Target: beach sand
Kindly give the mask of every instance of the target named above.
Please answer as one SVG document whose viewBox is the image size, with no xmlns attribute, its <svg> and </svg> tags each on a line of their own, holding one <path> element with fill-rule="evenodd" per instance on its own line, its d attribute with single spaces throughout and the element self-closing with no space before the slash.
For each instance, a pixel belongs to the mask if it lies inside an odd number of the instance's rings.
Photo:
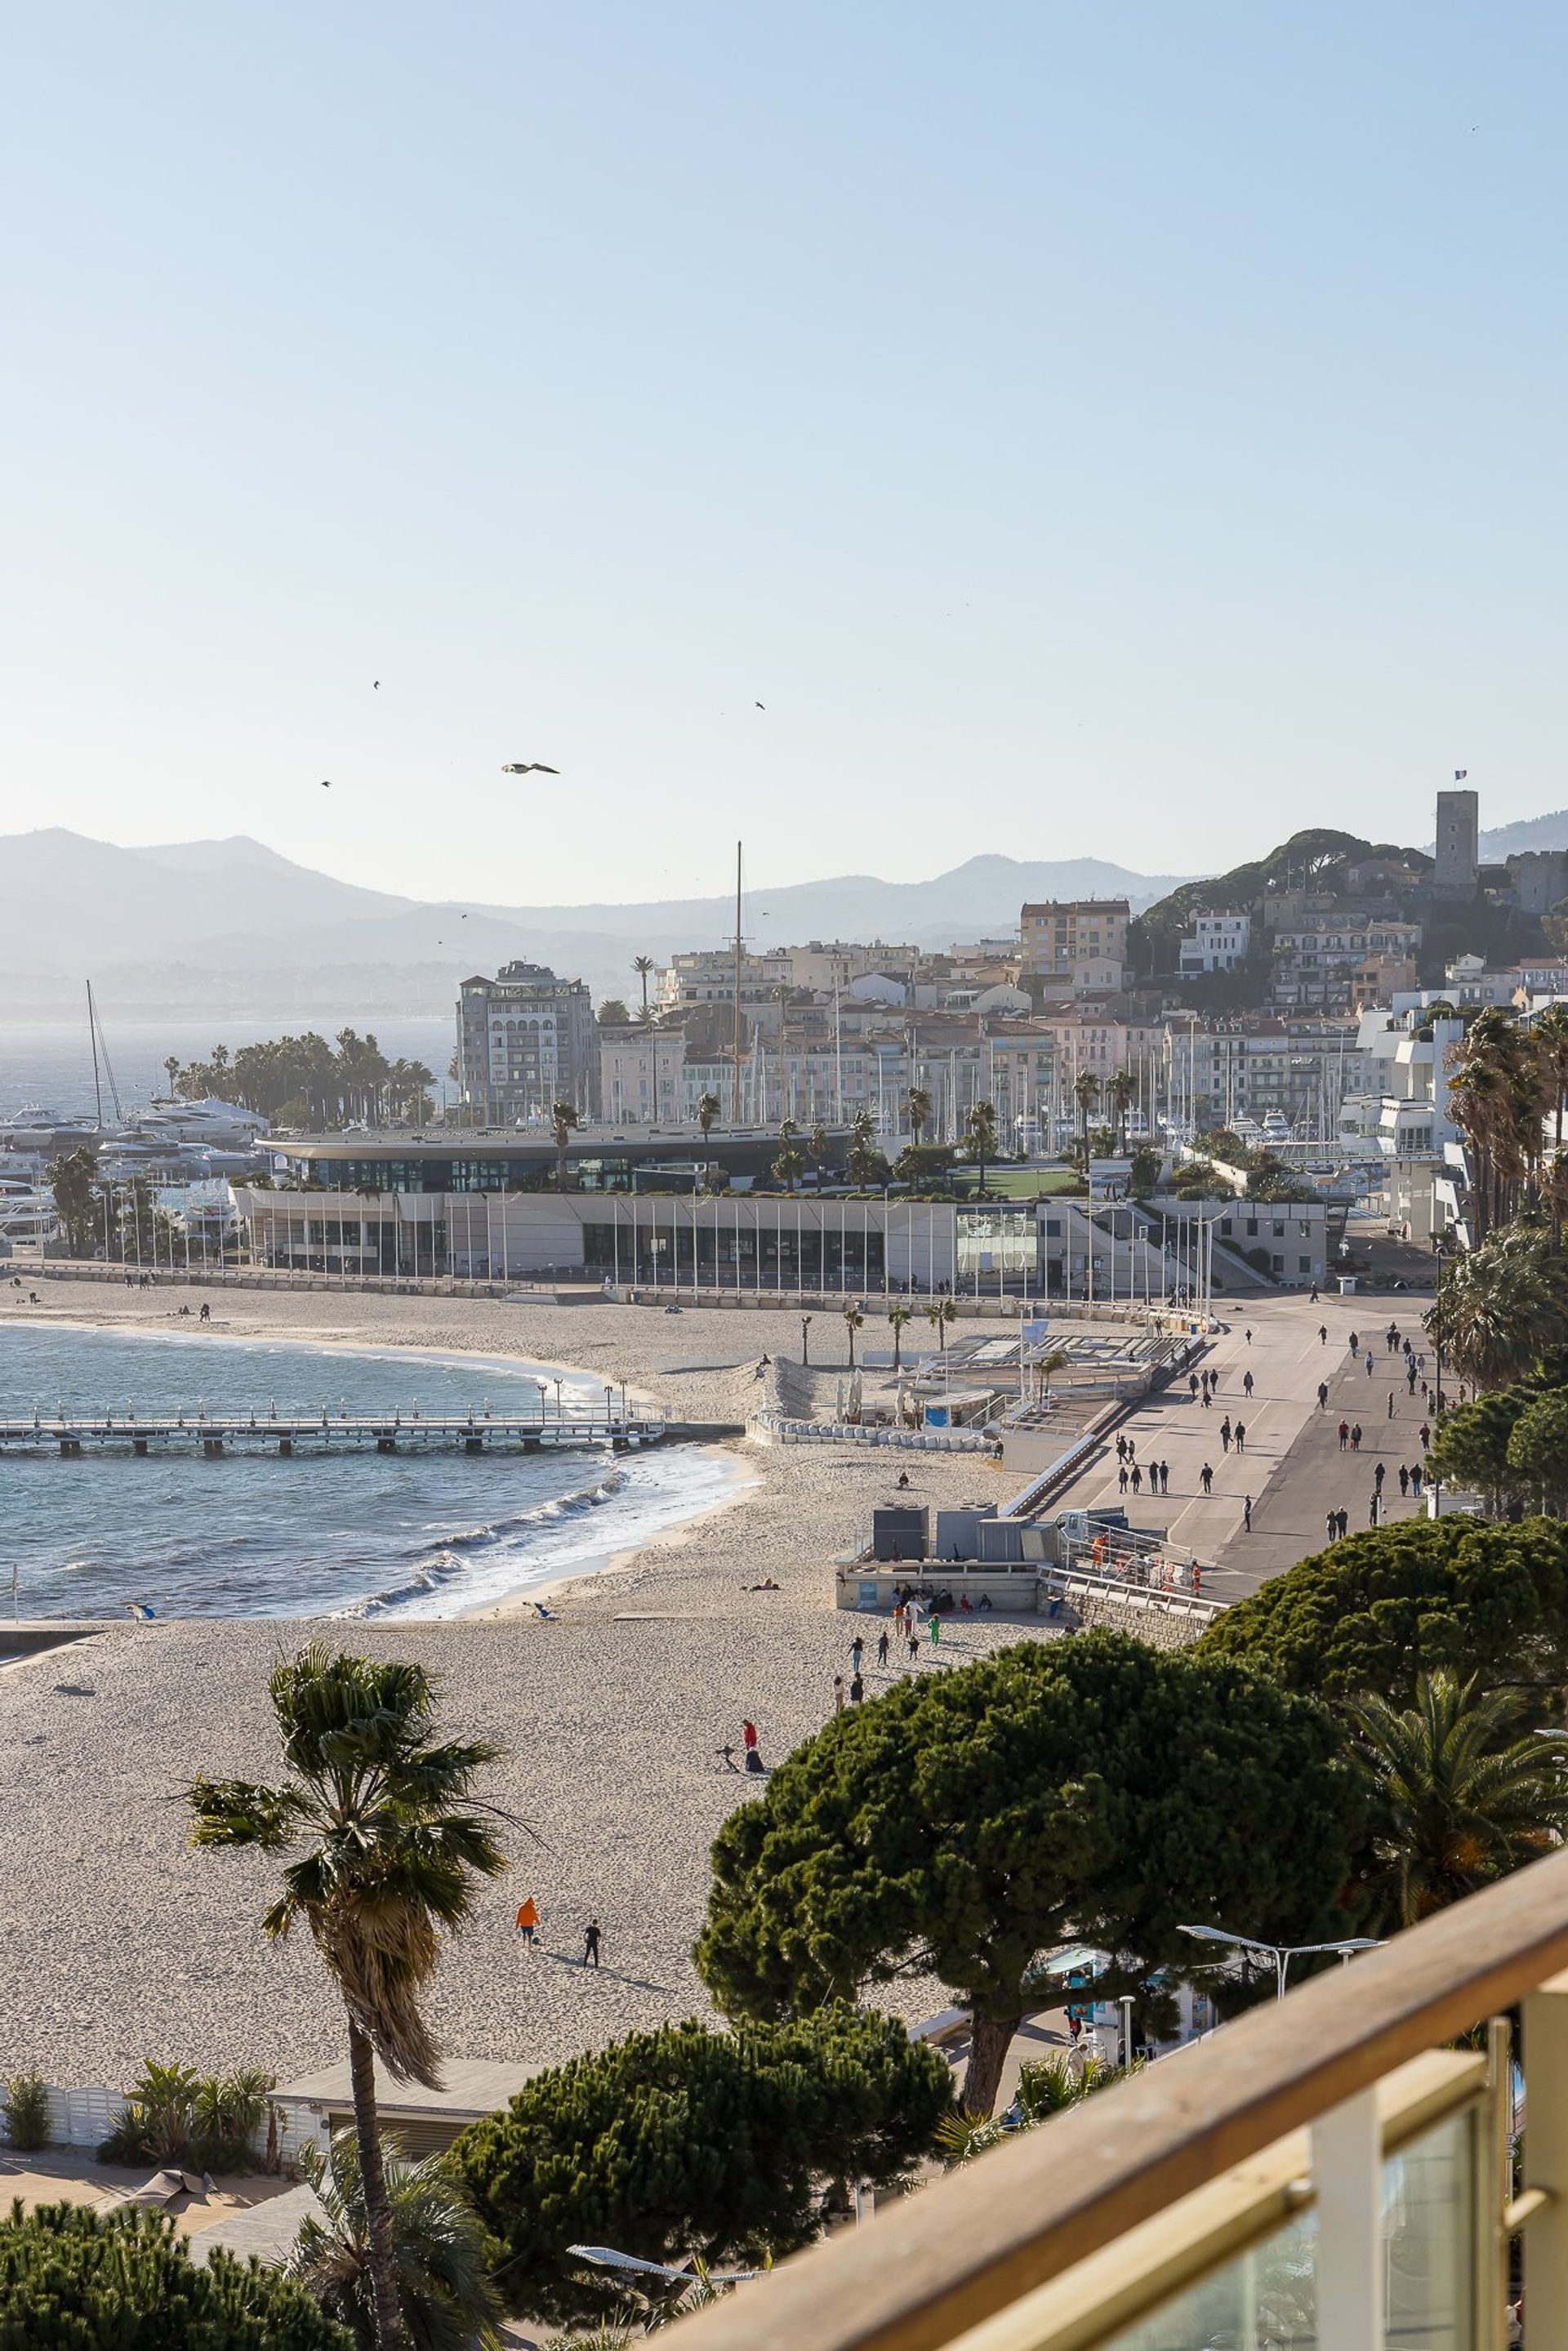
<svg viewBox="0 0 1568 2351">
<path fill-rule="evenodd" d="M 192 1854 L 177 1792 L 193 1772 L 262 1777 L 277 1770 L 264 1684 L 272 1662 L 310 1637 L 420 1660 L 444 1677 L 443 1719 L 507 1745 L 488 1792 L 516 1820 L 504 1832 L 515 1865 L 444 1962 L 431 2005 L 451 2054 L 546 2064 L 659 2020 L 707 2011 L 689 1954 L 706 1906 L 708 1844 L 726 1813 L 761 1784 L 728 1771 L 716 1751 L 753 1718 L 768 1761 L 778 1761 L 826 1719 L 856 1624 L 833 1609 L 831 1557 L 848 1546 L 906 1462 L 915 1499 L 999 1499 L 1007 1480 L 988 1458 L 733 1443 L 733 1499 L 557 1593 L 558 1621 L 542 1623 L 528 1604 L 451 1622 L 165 1621 L 110 1631 L 0 1674 L 0 1771 L 9 1792 L 5 1903 L 0 1910 L 0 2073 L 34 2066 L 57 2084 L 123 2085 L 145 2056 L 216 2069 L 257 2064 L 285 2079 L 341 2053 L 342 2020 L 312 1951 L 268 1945 L 256 1924 L 275 1886 L 275 1865 L 255 1856 Z M 42 1319 L 191 1332 L 176 1308 L 211 1295 L 217 1335 L 523 1356 L 624 1381 L 686 1419 L 743 1422 L 766 1392 L 753 1374 L 760 1352 L 799 1353 L 799 1315 L 342 1296 L 325 1293 L 119 1291 L 49 1281 Z M 915 1669 L 942 1670 L 1042 1626 L 963 1621 Z M 512 1913 L 529 1891 L 546 1914 L 545 1949 L 529 1955 L 512 1933 Z M 892 2003 L 914 2019 L 945 2003 L 942 1986 L 908 1984 Z M 605 1932 L 601 1973 L 577 1964 L 591 1915 Z M 812 1353 L 844 1355 L 837 1317 L 817 1315 Z M 874 1314 L 860 1339 L 875 1347 L 889 1336 Z M 888 1684 L 868 1666 L 868 1695 Z"/>
</svg>

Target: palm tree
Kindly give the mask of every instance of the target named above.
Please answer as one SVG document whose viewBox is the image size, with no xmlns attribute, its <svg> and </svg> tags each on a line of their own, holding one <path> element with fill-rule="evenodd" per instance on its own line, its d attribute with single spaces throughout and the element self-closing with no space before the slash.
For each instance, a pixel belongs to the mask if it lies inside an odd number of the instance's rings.
<svg viewBox="0 0 1568 2351">
<path fill-rule="evenodd" d="M 648 980 L 650 976 L 656 968 L 655 959 L 645 955 L 639 955 L 632 959 L 632 967 L 640 979 L 642 989 L 642 1016 L 645 1023 L 649 1017 Z"/>
<path fill-rule="evenodd" d="M 97 1196 L 97 1163 L 95 1152 L 85 1144 L 48 1163 L 45 1172 L 52 1191 L 57 1214 L 66 1233 L 68 1249 L 74 1257 L 85 1257 L 91 1243 L 93 1211 Z"/>
<path fill-rule="evenodd" d="M 1561 1175 L 1563 1165 L 1564 1116 L 1568 1107 L 1568 1006 L 1557 1001 L 1547 1008 L 1534 1025 L 1531 1040 L 1540 1062 L 1545 1105 L 1554 1121 L 1553 1148 L 1551 1165 L 1557 1180 L 1548 1184 L 1548 1196 L 1552 1210 L 1553 1251 L 1561 1248 Z"/>
<path fill-rule="evenodd" d="M 854 1349 L 855 1332 L 863 1325 L 865 1317 L 857 1306 L 852 1304 L 843 1308 L 843 1317 L 848 1336 L 848 1359 L 849 1368 L 853 1369 L 855 1361 Z"/>
<path fill-rule="evenodd" d="M 722 1106 L 718 1097 L 710 1091 L 705 1091 L 699 1097 L 696 1107 L 697 1119 L 702 1134 L 706 1141 L 720 1114 Z"/>
<path fill-rule="evenodd" d="M 1476 1016 L 1460 1044 L 1450 1050 L 1452 1112 L 1470 1144 L 1476 1169 L 1471 1224 L 1476 1240 L 1483 1239 L 1493 1225 L 1506 1220 L 1515 1208 L 1520 1186 L 1542 1154 L 1541 1066 L 1511 1017 L 1500 1007 L 1488 1007 Z"/>
<path fill-rule="evenodd" d="M 1084 1070 L 1073 1081 L 1071 1090 L 1080 1113 L 1082 1149 L 1085 1167 L 1089 1159 L 1089 1121 L 1091 1113 L 1097 1104 L 1101 1091 L 1099 1080 L 1092 1071 Z"/>
<path fill-rule="evenodd" d="M 1446 1268 L 1438 1299 L 1426 1315 L 1426 1327 L 1462 1378 L 1482 1388 L 1526 1376 L 1542 1353 L 1568 1342 L 1568 1261 L 1552 1252 L 1549 1228 L 1539 1219 L 1521 1217 L 1500 1228 Z"/>
<path fill-rule="evenodd" d="M 172 1099 L 176 1091 L 176 1081 L 180 1071 L 181 1064 L 177 1056 L 172 1054 L 165 1058 L 162 1065 L 167 1076 L 169 1095 Z"/>
<path fill-rule="evenodd" d="M 805 1146 L 813 1169 L 820 1179 L 831 1152 L 831 1141 L 826 1126 L 820 1121 L 813 1124 Z"/>
<path fill-rule="evenodd" d="M 965 1132 L 966 1143 L 978 1168 L 977 1192 L 983 1197 L 986 1188 L 987 1162 L 995 1156 L 998 1147 L 998 1136 L 995 1107 L 988 1100 L 981 1100 L 973 1104 L 969 1113 Z"/>
<path fill-rule="evenodd" d="M 899 1305 L 889 1308 L 887 1319 L 894 1332 L 894 1345 L 893 1369 L 895 1374 L 901 1370 L 901 1348 L 903 1330 L 913 1318 L 914 1310 L 906 1306 Z"/>
<path fill-rule="evenodd" d="M 932 1116 L 932 1097 L 928 1090 L 923 1087 L 912 1087 L 906 1094 L 904 1107 L 914 1144 L 918 1149 L 925 1131 Z"/>
<path fill-rule="evenodd" d="M 551 1105 L 552 1134 L 557 1155 L 557 1172 L 556 1178 L 558 1193 L 565 1191 L 567 1155 L 571 1134 L 580 1125 L 580 1115 L 575 1105 L 561 1099 Z"/>
<path fill-rule="evenodd" d="M 1378 1807 L 1372 1879 L 1391 1919 L 1405 1927 L 1536 1856 L 1555 1842 L 1568 1819 L 1568 1742 L 1562 1733 L 1521 1729 L 1529 1708 L 1520 1693 L 1479 1690 L 1478 1676 L 1461 1684 L 1448 1668 L 1417 1677 L 1414 1707 L 1403 1712 L 1382 1698 L 1368 1698 L 1351 1709 L 1361 1761 Z"/>
<path fill-rule="evenodd" d="M 284 1892 L 262 1919 L 265 1933 L 281 1940 L 299 1923 L 307 1927 L 347 2010 L 350 2078 L 365 2209 L 371 2293 L 380 2351 L 403 2351 L 409 2341 L 399 2299 L 396 2240 L 376 2107 L 374 2062 L 378 2055 L 392 2076 L 437 2088 L 439 2053 L 418 2004 L 439 1962 L 441 1929 L 456 1933 L 471 1914 L 478 1878 L 499 1874 L 507 1859 L 467 1800 L 476 1772 L 502 1751 L 488 1741 L 437 1741 L 432 1721 L 434 1687 L 424 1669 L 407 1660 L 360 1658 L 314 1643 L 274 1668 L 268 1687 L 287 1775 L 277 1785 L 194 1778 L 184 1792 L 195 1817 L 192 1844 L 283 1854 L 303 1840 L 308 1849 L 283 1869 Z"/>
<path fill-rule="evenodd" d="M 792 1194 L 797 1181 L 804 1171 L 805 1163 L 797 1145 L 799 1129 L 793 1120 L 786 1118 L 780 1122 L 779 1134 L 780 1149 L 772 1165 L 770 1172 L 777 1180 L 784 1184 L 788 1192 Z"/>
<path fill-rule="evenodd" d="M 869 1110 L 863 1107 L 857 1111 L 852 1123 L 852 1139 L 845 1164 L 845 1172 L 851 1184 L 857 1188 L 864 1188 L 876 1180 L 879 1167 L 885 1177 L 885 1163 L 874 1146 L 874 1128 Z"/>
<path fill-rule="evenodd" d="M 946 1326 L 948 1322 L 956 1318 L 957 1309 L 955 1301 L 947 1298 L 940 1298 L 927 1303 L 924 1311 L 928 1320 L 932 1322 L 937 1336 L 939 1352 L 946 1353 Z"/>
<path fill-rule="evenodd" d="M 1086 2052 L 1075 2062 L 1072 2054 L 1065 2052 L 1051 2057 L 1025 2063 L 1020 2068 L 1017 2095 L 1006 2113 L 979 2115 L 960 2106 L 943 2117 L 936 2132 L 936 2144 L 950 2168 L 964 2166 L 1005 2137 L 1033 2128 L 1089 2096 L 1144 2069 L 1144 2060 L 1124 2069 Z"/>
<path fill-rule="evenodd" d="M 1127 1125 L 1129 1110 L 1137 1094 L 1137 1083 L 1132 1073 L 1124 1068 L 1113 1072 L 1108 1081 L 1105 1091 L 1112 1105 L 1116 1134 L 1116 1149 L 1119 1155 L 1125 1155 L 1127 1149 Z"/>
<path fill-rule="evenodd" d="M 486 2272 L 485 2230 L 469 2199 L 439 2156 L 411 2162 L 390 2151 L 384 2165 L 392 2226 L 400 2304 L 414 2351 L 499 2351 L 501 2303 Z M 357 2140 L 341 2133 L 325 2153 L 307 2144 L 298 2164 L 323 2212 L 307 2215 L 285 2267 L 348 2334 L 359 2351 L 374 2351 L 376 2338 L 365 2194 Z"/>
</svg>

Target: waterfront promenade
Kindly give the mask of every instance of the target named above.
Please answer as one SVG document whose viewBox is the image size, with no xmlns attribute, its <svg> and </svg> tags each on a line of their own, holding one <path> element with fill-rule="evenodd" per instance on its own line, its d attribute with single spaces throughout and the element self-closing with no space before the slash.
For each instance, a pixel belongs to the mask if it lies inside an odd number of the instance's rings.
<svg viewBox="0 0 1568 2351">
<path fill-rule="evenodd" d="M 1419 1320 L 1427 1300 L 1410 1294 L 1342 1297 L 1325 1292 L 1314 1307 L 1306 1294 L 1269 1296 L 1228 1309 L 1228 1326 L 1194 1366 L 1218 1374 L 1217 1400 L 1206 1410 L 1182 1380 L 1146 1400 L 1118 1425 L 1108 1449 L 1053 1500 L 1053 1509 L 1124 1509 L 1133 1526 L 1166 1535 L 1172 1547 L 1212 1564 L 1204 1594 L 1230 1601 L 1326 1544 L 1325 1512 L 1345 1509 L 1353 1532 L 1368 1525 L 1377 1463 L 1385 1464 L 1384 1520 L 1412 1515 L 1421 1505 L 1400 1493 L 1397 1471 L 1422 1461 L 1418 1430 L 1426 1417 L 1418 1381 L 1413 1404 L 1406 1389 L 1403 1355 L 1385 1351 L 1390 1322 L 1428 1352 L 1425 1377 L 1433 1379 L 1433 1358 Z M 1132 1440 L 1138 1462 L 1169 1464 L 1169 1494 L 1120 1490 L 1114 1434 Z M 1360 1453 L 1340 1452 L 1337 1431 L 1342 1417 L 1363 1429 Z M 1224 1448 L 1220 1430 L 1227 1418 L 1246 1427 L 1245 1451 Z M 1200 1473 L 1206 1462 L 1213 1471 L 1212 1493 L 1204 1493 Z M 1354 1364 L 1348 1351 L 1353 1331 L 1363 1343 Z M 1320 1411 L 1317 1390 L 1327 1382 L 1328 1409 Z M 1369 1345 L 1375 1360 L 1370 1379 L 1362 1362 Z M 1252 1499 L 1251 1529 L 1245 1528 L 1245 1499 Z"/>
</svg>

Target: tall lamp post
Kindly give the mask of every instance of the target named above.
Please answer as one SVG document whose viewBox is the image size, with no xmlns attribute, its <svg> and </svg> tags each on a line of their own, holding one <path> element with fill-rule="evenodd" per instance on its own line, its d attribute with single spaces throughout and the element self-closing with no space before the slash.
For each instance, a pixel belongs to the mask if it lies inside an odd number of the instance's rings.
<svg viewBox="0 0 1568 2351">
<path fill-rule="evenodd" d="M 1194 1938 L 1262 1955 L 1273 1962 L 1277 1979 L 1277 1998 L 1284 2000 L 1289 1962 L 1292 1957 L 1332 1952 L 1338 1953 L 1345 1965 L 1355 1952 L 1379 1947 L 1381 1938 L 1352 1938 L 1284 1948 L 1208 1926 L 1182 1924 L 1178 1930 Z"/>
</svg>

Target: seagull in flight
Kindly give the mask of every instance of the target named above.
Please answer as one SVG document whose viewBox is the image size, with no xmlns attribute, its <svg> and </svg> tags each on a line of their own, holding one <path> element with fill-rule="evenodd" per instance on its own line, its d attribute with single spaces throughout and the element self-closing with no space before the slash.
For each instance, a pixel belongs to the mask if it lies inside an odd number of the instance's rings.
<svg viewBox="0 0 1568 2351">
<path fill-rule="evenodd" d="M 379 690 L 380 680 L 372 681 L 372 690 Z"/>
<path fill-rule="evenodd" d="M 532 772 L 540 772 L 557 776 L 561 772 L 543 763 L 536 762 L 516 762 L 504 765 L 501 771 L 507 774 L 523 775 Z"/>
<path fill-rule="evenodd" d="M 759 701 L 754 701 L 754 706 L 760 710 L 765 710 L 766 706 Z"/>
<path fill-rule="evenodd" d="M 320 786 L 321 789 L 330 789 L 331 785 L 329 779 L 323 779 Z"/>
</svg>

